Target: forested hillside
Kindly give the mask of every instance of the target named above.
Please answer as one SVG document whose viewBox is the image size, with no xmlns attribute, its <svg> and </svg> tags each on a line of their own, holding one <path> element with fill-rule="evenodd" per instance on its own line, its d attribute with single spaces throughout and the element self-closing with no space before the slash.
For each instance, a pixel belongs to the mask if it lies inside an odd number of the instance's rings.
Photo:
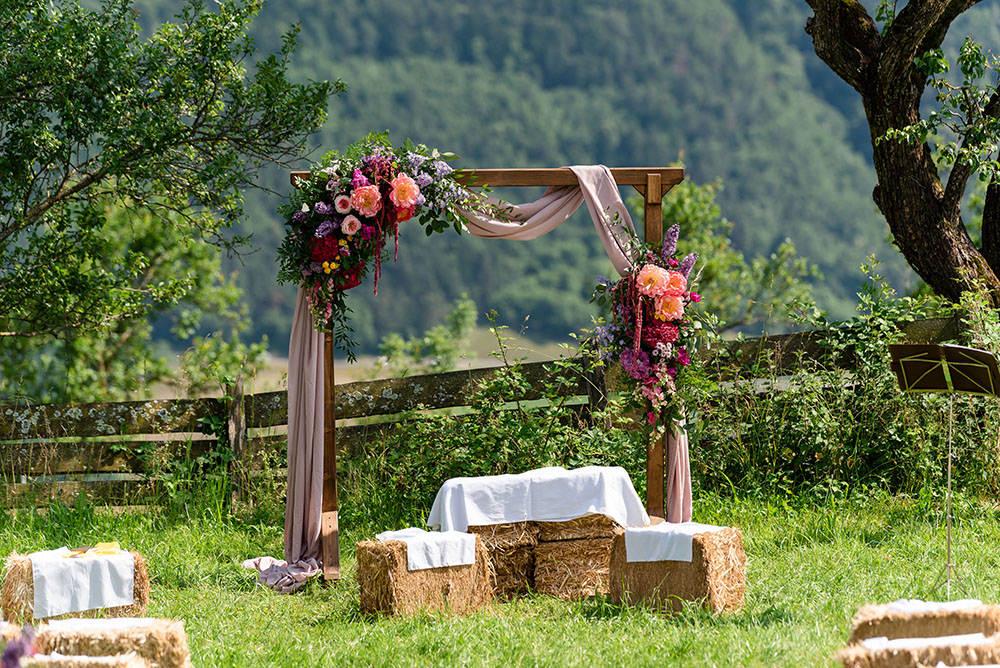
<svg viewBox="0 0 1000 668">
<path fill-rule="evenodd" d="M 265 9 L 256 22 L 254 36 L 262 53 L 275 50 L 287 25 L 301 22 L 300 49 L 294 60 L 294 73 L 304 79 L 344 79 L 348 92 L 331 102 L 327 127 L 315 140 L 314 160 L 330 149 L 341 149 L 370 130 L 388 130 L 396 142 L 408 138 L 459 153 L 466 167 L 556 166 L 566 164 L 665 165 L 682 159 L 691 180 L 724 182 L 719 200 L 724 215 L 735 222 L 734 243 L 749 254 L 768 253 L 786 236 L 825 273 L 815 292 L 820 306 L 841 317 L 850 314 L 863 258 L 873 252 L 883 257 L 886 273 L 904 290 L 913 282 L 901 258 L 886 241 L 886 228 L 870 197 L 874 180 L 866 126 L 858 98 L 817 59 L 802 28 L 809 10 L 802 0 L 666 0 L 554 0 L 538 1 L 427 0 L 419 4 L 397 0 L 284 0 Z M 596 275 L 611 271 L 588 221 L 579 215 L 551 235 L 530 243 L 486 241 L 452 235 L 425 239 L 417 227 L 401 238 L 398 264 L 387 267 L 376 299 L 367 284 L 352 293 L 358 339 L 369 348 L 388 331 L 413 333 L 441 321 L 454 297 L 466 291 L 482 310 L 497 308 L 505 322 L 519 323 L 528 313 L 533 336 L 561 338 L 589 322 L 588 296 Z M 274 252 L 283 234 L 276 195 L 248 194 L 245 232 L 252 232 L 256 252 L 236 263 L 257 333 L 267 333 L 276 351 L 286 345 L 294 288 L 276 286 Z M 170 17 L 170 0 L 140 0 L 141 20 L 148 27 Z M 287 193 L 287 173 L 272 171 L 265 186 Z M 980 26 L 989 8 L 965 18 L 954 33 Z M 508 197 L 534 197 L 537 193 L 514 193 Z"/>
</svg>

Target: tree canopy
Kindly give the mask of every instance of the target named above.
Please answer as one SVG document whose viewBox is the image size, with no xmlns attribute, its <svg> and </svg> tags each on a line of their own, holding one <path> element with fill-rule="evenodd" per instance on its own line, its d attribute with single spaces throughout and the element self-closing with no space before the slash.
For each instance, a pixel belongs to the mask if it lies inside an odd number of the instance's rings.
<svg viewBox="0 0 1000 668">
<path fill-rule="evenodd" d="M 208 9 L 204 0 L 186 0 L 175 19 L 142 40 L 132 0 L 104 0 L 96 11 L 83 7 L 75 0 L 3 0 L 0 4 L 0 204 L 0 333 L 7 336 L 58 335 L 110 327 L 115 321 L 140 316 L 155 303 L 176 303 L 198 279 L 183 269 L 150 282 L 155 260 L 134 244 L 127 253 L 105 255 L 108 203 L 126 212 L 156 217 L 162 225 L 176 227 L 185 236 L 228 247 L 241 244 L 241 237 L 223 234 L 241 215 L 245 189 L 257 185 L 257 174 L 265 163 L 287 164 L 300 156 L 309 134 L 324 124 L 329 96 L 344 89 L 340 82 L 291 83 L 286 76 L 296 45 L 296 29 L 284 33 L 278 52 L 258 59 L 247 29 L 263 4 L 261 0 L 222 0 Z"/>
</svg>

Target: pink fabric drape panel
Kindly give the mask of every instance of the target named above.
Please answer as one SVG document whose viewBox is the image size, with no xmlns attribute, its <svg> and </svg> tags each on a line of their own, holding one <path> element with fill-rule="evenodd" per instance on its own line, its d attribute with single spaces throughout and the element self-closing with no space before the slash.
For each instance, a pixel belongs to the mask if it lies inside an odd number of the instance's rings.
<svg viewBox="0 0 1000 668">
<path fill-rule="evenodd" d="M 664 437 L 666 478 L 664 493 L 666 521 L 673 523 L 690 522 L 692 515 L 692 499 L 688 443 L 688 436 L 683 419 L 679 425 L 674 425 L 674 432 L 668 432 Z"/>
<path fill-rule="evenodd" d="M 288 381 L 288 477 L 284 539 L 285 560 L 261 557 L 244 562 L 244 567 L 258 570 L 258 578 L 261 583 L 281 593 L 291 593 L 301 587 L 307 578 L 320 573 L 320 533 L 322 504 L 324 407 L 324 334 L 315 329 L 304 290 L 299 287 L 292 324 L 289 348 Z"/>
</svg>

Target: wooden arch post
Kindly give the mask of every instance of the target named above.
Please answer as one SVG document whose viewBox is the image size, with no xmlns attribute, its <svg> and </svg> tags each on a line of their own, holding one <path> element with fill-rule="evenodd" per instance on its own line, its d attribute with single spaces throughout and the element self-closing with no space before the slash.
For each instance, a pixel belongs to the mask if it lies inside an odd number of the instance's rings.
<svg viewBox="0 0 1000 668">
<path fill-rule="evenodd" d="M 338 528 L 337 452 L 335 422 L 335 374 L 333 337 L 328 331 L 325 335 L 324 392 L 324 463 L 322 501 L 321 540 L 324 580 L 340 579 Z M 684 169 L 679 167 L 640 167 L 636 168 L 610 168 L 611 172 L 618 186 L 633 186 L 644 198 L 644 238 L 647 243 L 662 243 L 662 199 L 671 188 L 684 180 Z M 567 168 L 485 169 L 463 170 L 459 180 L 471 187 L 491 187 L 570 186 L 579 185 L 576 176 Z M 647 444 L 647 484 L 646 507 L 651 519 L 662 521 L 664 517 L 664 446 L 662 440 L 654 444 Z M 309 172 L 291 172 L 291 182 L 294 187 L 298 180 L 309 177 Z"/>
</svg>

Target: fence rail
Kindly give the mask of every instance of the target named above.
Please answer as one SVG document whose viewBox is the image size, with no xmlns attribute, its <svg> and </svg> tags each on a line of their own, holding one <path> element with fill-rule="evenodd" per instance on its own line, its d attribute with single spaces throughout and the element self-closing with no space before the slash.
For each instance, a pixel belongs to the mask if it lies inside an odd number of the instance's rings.
<svg viewBox="0 0 1000 668">
<path fill-rule="evenodd" d="M 43 504 L 53 498 L 70 502 L 83 492 L 96 504 L 129 505 L 140 499 L 155 499 L 158 489 L 156 471 L 167 462 L 200 457 L 233 447 L 237 461 L 247 462 L 263 451 L 284 447 L 288 410 L 286 392 L 272 392 L 243 396 L 237 386 L 223 399 L 166 400 L 66 405 L 49 404 L 19 407 L 0 404 L 0 484 L 0 506 Z M 340 424 L 366 417 L 392 421 L 409 411 L 465 407 L 479 384 L 498 372 L 493 368 L 339 384 L 335 396 L 341 456 L 348 459 L 360 455 L 364 445 L 386 426 Z M 838 368 L 851 369 L 854 361 L 850 351 L 831 361 L 820 343 L 824 333 L 816 331 L 727 342 L 709 354 L 723 355 L 734 365 L 767 364 L 771 374 L 790 374 L 805 361 L 825 360 Z M 569 384 L 559 384 L 561 396 L 576 397 L 593 407 L 617 387 L 615 371 L 605 376 L 600 369 Z M 934 342 L 955 339 L 963 330 L 957 318 L 912 321 L 901 328 L 907 342 Z M 540 399 L 561 374 L 548 363 L 528 363 L 519 367 L 528 384 L 524 392 L 510 401 Z"/>
</svg>

